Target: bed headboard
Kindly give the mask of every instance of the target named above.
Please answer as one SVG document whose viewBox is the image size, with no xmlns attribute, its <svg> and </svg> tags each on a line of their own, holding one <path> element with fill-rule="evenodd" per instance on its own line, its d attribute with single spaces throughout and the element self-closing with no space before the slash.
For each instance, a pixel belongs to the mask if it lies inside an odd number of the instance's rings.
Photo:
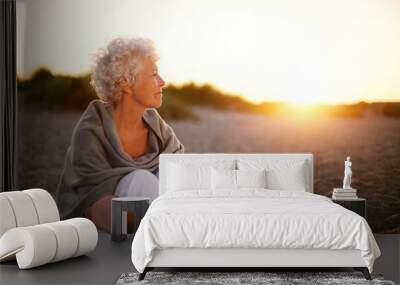
<svg viewBox="0 0 400 285">
<path fill-rule="evenodd" d="M 236 154 L 214 153 L 203 153 L 199 154 L 191 153 L 186 153 L 184 154 L 161 154 L 159 157 L 159 193 L 160 195 L 166 192 L 166 186 L 167 174 L 166 167 L 168 162 L 180 162 L 183 160 L 196 164 L 206 161 L 209 163 L 221 161 L 221 160 L 226 161 L 232 160 L 232 163 L 239 159 L 250 159 L 275 160 L 296 161 L 303 160 L 307 164 L 305 176 L 306 183 L 305 187 L 307 192 L 313 193 L 313 154 L 309 153 L 268 153 Z"/>
</svg>

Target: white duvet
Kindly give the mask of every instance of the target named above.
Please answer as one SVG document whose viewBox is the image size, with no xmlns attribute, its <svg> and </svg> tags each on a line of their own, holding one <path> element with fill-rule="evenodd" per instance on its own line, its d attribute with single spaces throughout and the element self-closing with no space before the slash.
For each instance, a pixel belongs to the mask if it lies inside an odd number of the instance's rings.
<svg viewBox="0 0 400 285">
<path fill-rule="evenodd" d="M 155 249 L 176 248 L 263 248 L 342 249 L 359 249 L 367 267 L 371 273 L 374 261 L 381 254 L 369 226 L 364 218 L 334 203 L 326 197 L 306 192 L 250 189 L 232 192 L 209 193 L 194 191 L 186 191 L 166 193 L 154 200 L 142 221 L 132 243 L 132 261 L 136 269 L 141 273 L 151 260 Z"/>
</svg>

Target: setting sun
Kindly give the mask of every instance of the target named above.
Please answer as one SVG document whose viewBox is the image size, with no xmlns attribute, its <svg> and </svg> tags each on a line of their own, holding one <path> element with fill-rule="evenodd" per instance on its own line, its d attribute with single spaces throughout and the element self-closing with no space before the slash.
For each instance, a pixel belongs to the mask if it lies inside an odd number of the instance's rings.
<svg viewBox="0 0 400 285">
<path fill-rule="evenodd" d="M 138 36 L 153 39 L 160 54 L 159 68 L 167 83 L 182 84 L 186 82 L 209 83 L 226 92 L 240 95 L 253 102 L 272 101 L 283 101 L 306 105 L 321 103 L 329 104 L 382 101 L 400 101 L 400 36 L 400 9 L 398 1 L 385 1 L 384 5 L 379 0 L 323 1 L 308 0 L 298 1 L 221 1 L 140 1 L 120 0 L 115 4 L 105 0 L 71 1 L 51 1 L 42 0 L 34 2 L 38 9 L 30 9 L 32 2 L 19 1 L 19 30 L 27 35 L 19 37 L 19 41 L 28 45 L 23 49 L 19 49 L 19 73 L 28 76 L 39 65 L 49 66 L 54 72 L 71 73 L 81 73 L 89 70 L 91 54 L 109 39 L 118 35 Z M 54 17 L 45 21 L 29 22 L 41 10 Z M 102 29 L 93 26 L 100 18 L 102 23 Z M 85 21 L 70 21 L 72 15 Z M 41 34 L 40 40 L 30 36 Z M 143 14 L 144 9 L 152 12 L 148 14 Z"/>
</svg>

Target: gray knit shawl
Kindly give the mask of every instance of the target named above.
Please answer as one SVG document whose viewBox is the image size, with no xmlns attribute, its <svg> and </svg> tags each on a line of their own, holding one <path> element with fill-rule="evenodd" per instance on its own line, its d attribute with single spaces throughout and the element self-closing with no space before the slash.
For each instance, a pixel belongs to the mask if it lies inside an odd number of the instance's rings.
<svg viewBox="0 0 400 285">
<path fill-rule="evenodd" d="M 158 158 L 161 153 L 184 153 L 184 147 L 177 138 L 172 129 L 159 115 L 155 109 L 147 109 L 144 114 L 143 119 L 149 129 L 148 141 L 149 145 L 149 150 L 146 154 L 134 159 L 124 152 L 113 120 L 112 108 L 100 100 L 95 100 L 90 103 L 78 122 L 73 131 L 71 142 L 66 154 L 64 169 L 57 188 L 56 199 L 62 218 L 81 216 L 86 209 L 106 193 L 113 194 L 120 179 L 125 175 L 136 169 L 145 169 L 152 171 L 158 169 Z"/>
</svg>

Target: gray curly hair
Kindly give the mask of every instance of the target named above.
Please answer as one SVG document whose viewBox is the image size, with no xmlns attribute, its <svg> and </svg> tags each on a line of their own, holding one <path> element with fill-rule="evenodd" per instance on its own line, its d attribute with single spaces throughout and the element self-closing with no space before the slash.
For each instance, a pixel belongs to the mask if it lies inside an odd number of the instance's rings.
<svg viewBox="0 0 400 285">
<path fill-rule="evenodd" d="M 132 86 L 135 82 L 135 77 L 142 67 L 142 60 L 145 58 L 149 58 L 154 61 L 157 61 L 159 57 L 151 40 L 140 38 L 129 38 L 119 37 L 111 40 L 105 48 L 100 48 L 93 56 L 93 64 L 91 72 L 91 79 L 90 83 L 96 91 L 97 96 L 108 104 L 113 105 L 119 100 L 121 95 L 120 84 L 122 80 Z"/>
</svg>

